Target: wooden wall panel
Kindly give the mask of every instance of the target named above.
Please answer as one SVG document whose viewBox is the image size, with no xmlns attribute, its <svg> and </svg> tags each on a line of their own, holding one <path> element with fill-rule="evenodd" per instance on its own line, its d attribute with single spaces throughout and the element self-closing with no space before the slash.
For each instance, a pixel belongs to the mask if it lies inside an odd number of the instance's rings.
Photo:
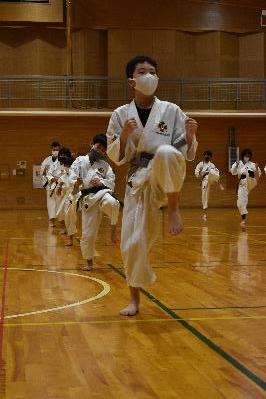
<svg viewBox="0 0 266 399">
<path fill-rule="evenodd" d="M 161 30 L 154 31 L 152 30 L 128 30 L 112 29 L 108 31 L 108 72 L 109 76 L 118 77 L 125 77 L 125 66 L 127 61 L 136 55 L 148 54 L 157 59 L 160 66 L 160 74 L 166 78 L 175 76 L 176 72 L 176 52 L 175 31 Z"/>
<path fill-rule="evenodd" d="M 224 2 L 218 2 L 187 0 L 165 0 L 147 1 L 137 0 L 133 3 L 129 0 L 115 0 L 111 4 L 109 0 L 75 0 L 74 5 L 74 27 L 80 27 L 110 29 L 169 29 L 191 31 L 217 30 L 233 32 L 242 32 L 261 31 L 260 21 L 261 11 L 260 7 L 262 3 L 255 0 L 253 2 L 253 6 L 248 5 L 240 0 L 236 3 L 224 4 Z"/>
<path fill-rule="evenodd" d="M 107 32 L 103 30 L 96 30 L 84 29 L 82 30 L 78 30 L 73 32 L 72 36 L 73 46 L 73 74 L 77 76 L 86 75 L 94 75 L 107 76 Z"/>
<path fill-rule="evenodd" d="M 66 73 L 66 52 L 65 50 L 66 44 L 65 32 L 61 29 L 52 29 L 38 27 L 34 28 L 19 28 L 15 29 L 2 27 L 0 30 L 0 74 L 13 75 L 18 75 L 23 74 L 28 75 L 35 75 L 61 75 Z"/>
<path fill-rule="evenodd" d="M 0 22 L 12 22 L 21 23 L 25 22 L 50 23 L 56 24 L 63 23 L 64 15 L 64 0 L 50 0 L 49 4 L 27 3 L 0 3 Z"/>
<path fill-rule="evenodd" d="M 0 170 L 4 167 L 8 167 L 11 175 L 7 178 L 0 178 L 0 208 L 30 208 L 37 209 L 45 206 L 45 193 L 41 190 L 32 190 L 32 164 L 41 162 L 49 151 L 49 145 L 55 138 L 70 148 L 76 155 L 85 153 L 94 134 L 105 132 L 108 122 L 108 117 L 92 117 L 77 115 L 78 116 L 57 117 L 53 116 L 43 117 L 1 117 L 0 134 L 0 147 L 4 149 L 1 156 Z M 229 175 L 227 169 L 227 159 L 228 127 L 235 126 L 237 133 L 237 142 L 242 150 L 245 147 L 252 147 L 254 154 L 254 158 L 262 166 L 266 165 L 265 148 L 266 144 L 265 129 L 265 119 L 227 118 L 199 118 L 200 126 L 198 135 L 199 147 L 195 162 L 187 163 L 187 177 L 182 194 L 182 206 L 191 207 L 200 206 L 200 196 L 199 181 L 193 177 L 195 165 L 201 160 L 202 153 L 206 148 L 214 151 L 214 162 L 222 171 L 224 183 L 228 188 L 223 193 L 216 188 L 212 191 L 211 206 L 235 206 L 235 188 L 238 181 Z M 251 205 L 266 206 L 266 179 L 264 174 L 259 185 L 251 195 Z M 117 176 L 117 185 L 116 190 L 118 197 L 122 199 L 125 186 L 125 174 L 126 168 L 116 168 Z M 26 160 L 28 164 L 26 177 L 11 176 L 18 160 Z"/>
<path fill-rule="evenodd" d="M 232 34 L 224 32 L 220 32 L 220 77 L 228 78 L 237 77 L 239 76 L 239 36 L 235 34 Z"/>
<path fill-rule="evenodd" d="M 263 78 L 266 76 L 265 73 L 265 33 L 257 33 L 255 34 L 250 34 L 244 35 L 239 37 L 239 76 L 249 78 Z"/>
</svg>

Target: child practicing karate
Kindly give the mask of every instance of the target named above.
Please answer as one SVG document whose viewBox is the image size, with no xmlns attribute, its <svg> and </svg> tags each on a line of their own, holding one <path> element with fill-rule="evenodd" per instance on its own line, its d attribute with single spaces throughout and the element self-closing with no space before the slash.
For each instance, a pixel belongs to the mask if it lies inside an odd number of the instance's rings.
<svg viewBox="0 0 266 399">
<path fill-rule="evenodd" d="M 43 186 L 46 190 L 47 198 L 47 206 L 49 222 L 51 227 L 55 227 L 56 215 L 57 210 L 56 209 L 57 204 L 56 203 L 56 199 L 54 195 L 55 184 L 50 184 L 47 176 L 51 168 L 58 167 L 59 165 L 58 157 L 58 153 L 61 147 L 59 142 L 54 141 L 51 145 L 51 155 L 44 159 L 41 165 L 41 174 L 43 181 Z"/>
<path fill-rule="evenodd" d="M 130 304 L 120 312 L 124 316 L 134 316 L 139 310 L 139 299 L 140 288 L 154 282 L 156 278 L 148 259 L 150 249 L 158 234 L 160 208 L 168 203 L 168 222 L 170 234 L 176 235 L 182 231 L 182 221 L 179 209 L 179 196 L 186 174 L 186 160 L 194 160 L 197 144 L 195 135 L 197 130 L 197 122 L 185 115 L 177 105 L 166 101 L 161 101 L 154 95 L 158 85 L 157 62 L 148 56 L 139 56 L 128 62 L 126 69 L 128 82 L 133 90 L 134 98 L 132 102 L 116 109 L 111 116 L 107 133 L 108 139 L 108 157 L 119 166 L 130 162 L 131 166 L 127 180 L 122 225 L 121 252 L 126 271 L 126 276 L 130 291 Z"/>
<path fill-rule="evenodd" d="M 208 204 L 210 192 L 210 188 L 214 183 L 218 183 L 220 176 L 219 170 L 216 167 L 211 161 L 213 153 L 207 149 L 203 154 L 203 159 L 196 167 L 195 171 L 195 175 L 197 178 L 201 178 L 202 200 L 202 205 L 204 214 L 203 215 L 203 220 L 205 221 L 207 220 L 207 216 Z M 223 190 L 222 184 L 220 187 Z"/>
<path fill-rule="evenodd" d="M 62 147 L 58 153 L 58 162 L 52 164 L 48 170 L 46 176 L 48 184 L 50 188 L 50 192 L 49 194 L 50 198 L 54 200 L 55 206 L 55 217 L 54 221 L 57 220 L 61 225 L 61 233 L 66 235 L 66 232 L 63 213 L 58 211 L 62 199 L 57 190 L 58 188 L 58 183 L 59 179 L 64 173 L 64 160 L 71 157 L 71 153 L 68 148 Z M 54 224 L 53 228 L 55 226 L 55 222 Z"/>
<path fill-rule="evenodd" d="M 118 221 L 120 204 L 118 200 L 114 198 L 113 193 L 115 182 L 115 176 L 110 165 L 106 160 L 107 140 L 106 135 L 102 134 L 93 137 L 93 145 L 86 159 L 79 159 L 72 169 L 79 173 L 75 185 L 75 189 L 74 193 L 81 189 L 81 194 L 78 202 L 82 212 L 82 235 L 80 244 L 82 255 L 86 262 L 85 271 L 90 271 L 93 267 L 93 259 L 95 252 L 95 245 L 101 221 L 102 215 L 108 216 L 111 222 L 111 236 L 112 242 L 116 243 L 117 237 L 116 226 Z M 82 164 L 87 173 L 82 174 Z M 79 171 L 77 165 L 81 166 Z"/>
<path fill-rule="evenodd" d="M 241 223 L 241 227 L 245 228 L 248 211 L 247 212 L 248 199 L 250 191 L 255 188 L 258 182 L 261 172 L 259 165 L 252 162 L 252 151 L 249 149 L 244 149 L 241 154 L 241 159 L 233 164 L 231 170 L 232 175 L 237 175 L 239 179 L 237 194 L 237 206 L 241 215 L 242 220 Z"/>
<path fill-rule="evenodd" d="M 59 203 L 57 211 L 57 216 L 61 215 L 60 217 L 64 223 L 65 228 L 67 237 L 66 246 L 73 246 L 73 238 L 77 231 L 77 219 L 75 197 L 73 193 L 75 179 L 75 175 L 71 168 L 72 162 L 73 164 L 73 159 L 69 157 L 65 158 L 62 158 L 62 164 L 64 169 L 62 175 L 58 178 L 57 185 L 56 194 L 59 198 Z"/>
</svg>

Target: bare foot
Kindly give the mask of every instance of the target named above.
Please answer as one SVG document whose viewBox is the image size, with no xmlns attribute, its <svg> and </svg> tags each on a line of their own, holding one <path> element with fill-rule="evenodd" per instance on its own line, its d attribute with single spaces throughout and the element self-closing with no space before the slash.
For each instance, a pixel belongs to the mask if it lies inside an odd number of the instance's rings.
<svg viewBox="0 0 266 399">
<path fill-rule="evenodd" d="M 118 242 L 117 230 L 116 225 L 112 225 L 111 228 L 111 241 L 114 245 L 115 244 Z"/>
<path fill-rule="evenodd" d="M 120 311 L 120 315 L 125 316 L 135 316 L 139 311 L 139 305 L 135 302 L 131 302 L 128 306 Z"/>
<path fill-rule="evenodd" d="M 183 225 L 181 216 L 179 210 L 172 210 L 168 208 L 168 217 L 169 233 L 172 235 L 177 235 L 181 233 L 183 229 Z"/>
<path fill-rule="evenodd" d="M 244 220 L 242 220 L 240 224 L 242 229 L 245 230 L 246 228 L 246 221 Z"/>
<path fill-rule="evenodd" d="M 73 246 L 73 236 L 68 236 L 68 240 L 66 241 L 65 246 Z"/>
<path fill-rule="evenodd" d="M 202 221 L 207 221 L 207 214 L 203 214 L 202 219 L 204 220 Z"/>
<path fill-rule="evenodd" d="M 87 260 L 87 265 L 81 270 L 86 271 L 91 271 L 93 268 L 93 260 L 91 259 L 92 260 Z"/>
</svg>

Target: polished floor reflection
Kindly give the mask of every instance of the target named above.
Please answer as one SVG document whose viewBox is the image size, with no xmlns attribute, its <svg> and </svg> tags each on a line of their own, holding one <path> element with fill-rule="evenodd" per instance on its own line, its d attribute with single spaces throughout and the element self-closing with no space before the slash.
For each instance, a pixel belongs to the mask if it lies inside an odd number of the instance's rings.
<svg viewBox="0 0 266 399">
<path fill-rule="evenodd" d="M 0 380 L 0 399 L 78 399 L 105 398 L 109 399 L 158 398 L 236 399 L 264 397 L 266 309 L 265 287 L 266 247 L 266 209 L 250 209 L 248 229 L 240 230 L 238 212 L 230 209 L 210 211 L 208 223 L 202 222 L 200 210 L 183 210 L 185 229 L 179 238 L 168 236 L 165 214 L 162 219 L 161 235 L 152 252 L 151 258 L 158 278 L 156 283 L 143 292 L 141 313 L 133 319 L 119 317 L 118 311 L 126 303 L 128 293 L 122 273 L 122 265 L 119 248 L 110 243 L 108 222 L 104 219 L 98 241 L 95 268 L 90 274 L 81 271 L 83 264 L 77 239 L 73 248 L 66 248 L 58 230 L 47 229 L 46 213 L 42 211 L 0 211 L 0 257 L 2 266 L 0 276 L 1 301 L 0 350 L 2 357 Z"/>
</svg>

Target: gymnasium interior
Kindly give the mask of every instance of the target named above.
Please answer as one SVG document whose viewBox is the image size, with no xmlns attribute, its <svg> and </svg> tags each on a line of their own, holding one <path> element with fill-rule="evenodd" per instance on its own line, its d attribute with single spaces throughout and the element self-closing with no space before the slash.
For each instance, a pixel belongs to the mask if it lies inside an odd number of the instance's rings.
<svg viewBox="0 0 266 399">
<path fill-rule="evenodd" d="M 93 0 L 1 0 L 0 8 L 0 299 L 0 399 L 260 399 L 265 397 L 266 355 L 265 347 L 266 329 L 266 253 L 266 77 L 266 0 L 260 0 Z M 90 273 L 82 271 L 83 261 L 80 250 L 80 214 L 78 218 L 78 233 L 71 248 L 65 246 L 64 237 L 48 225 L 45 190 L 38 184 L 38 171 L 42 162 L 50 153 L 51 142 L 58 141 L 71 150 L 73 157 L 86 155 L 95 134 L 105 134 L 113 111 L 133 98 L 125 74 L 125 64 L 136 55 L 149 55 L 158 61 L 159 86 L 156 95 L 159 99 L 175 103 L 189 116 L 198 122 L 197 139 L 199 143 L 195 160 L 187 163 L 187 175 L 179 198 L 185 230 L 176 238 L 168 234 L 166 209 L 162 209 L 162 219 L 153 221 L 160 224 L 160 236 L 151 251 L 151 263 L 158 279 L 153 285 L 141 289 L 141 310 L 135 317 L 123 317 L 118 313 L 129 297 L 119 245 L 109 242 L 110 222 L 103 218 L 96 244 L 95 266 Z M 262 174 L 249 198 L 247 227 L 242 230 L 237 205 L 237 178 L 230 173 L 230 167 L 244 148 L 250 148 Z M 193 173 L 205 150 L 213 151 L 213 161 L 219 170 L 223 191 L 215 184 L 211 190 L 207 222 L 202 220 L 201 185 Z M 120 234 L 128 165 L 118 166 L 111 163 L 116 176 L 115 193 L 121 204 L 118 229 Z"/>
</svg>

